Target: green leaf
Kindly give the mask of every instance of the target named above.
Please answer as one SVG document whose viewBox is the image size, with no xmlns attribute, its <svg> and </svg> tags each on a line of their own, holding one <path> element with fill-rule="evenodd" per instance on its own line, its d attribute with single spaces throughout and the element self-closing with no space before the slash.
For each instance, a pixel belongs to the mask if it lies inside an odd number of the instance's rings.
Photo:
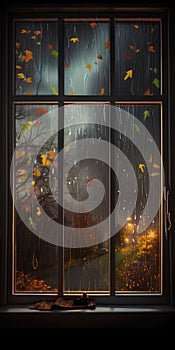
<svg viewBox="0 0 175 350">
<path fill-rule="evenodd" d="M 155 78 L 152 83 L 153 84 L 159 89 L 160 87 L 160 83 L 159 79 Z"/>
<path fill-rule="evenodd" d="M 51 53 L 52 55 L 56 57 L 58 57 L 59 54 L 57 50 L 53 50 L 52 48 Z"/>
<path fill-rule="evenodd" d="M 150 111 L 149 110 L 146 110 L 143 112 L 144 118 L 145 121 L 149 116 L 150 118 Z"/>
<path fill-rule="evenodd" d="M 135 131 L 136 130 L 139 134 L 140 130 L 140 129 L 138 125 L 136 124 L 134 124 Z"/>
<path fill-rule="evenodd" d="M 153 71 L 156 75 L 158 71 L 158 70 L 155 66 L 153 69 Z"/>
<path fill-rule="evenodd" d="M 53 85 L 51 88 L 51 92 L 52 91 L 54 95 L 58 95 L 58 93 L 55 87 Z"/>
</svg>

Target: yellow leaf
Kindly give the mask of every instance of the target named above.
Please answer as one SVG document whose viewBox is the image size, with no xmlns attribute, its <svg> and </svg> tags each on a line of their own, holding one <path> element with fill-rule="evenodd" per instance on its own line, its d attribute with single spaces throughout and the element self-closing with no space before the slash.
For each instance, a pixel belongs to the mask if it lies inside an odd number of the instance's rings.
<svg viewBox="0 0 175 350">
<path fill-rule="evenodd" d="M 35 168 L 33 168 L 33 175 L 37 177 L 41 176 L 41 173 L 39 169 Z"/>
<path fill-rule="evenodd" d="M 20 169 L 18 169 L 18 173 L 21 175 L 22 175 L 26 174 L 26 170 Z"/>
<path fill-rule="evenodd" d="M 22 73 L 18 73 L 17 76 L 17 78 L 22 79 L 26 78 L 24 77 L 26 76 Z"/>
<path fill-rule="evenodd" d="M 79 39 L 77 37 L 73 37 L 69 40 L 74 43 L 79 42 Z"/>
<path fill-rule="evenodd" d="M 33 40 L 36 39 L 36 36 L 32 35 L 34 36 L 31 36 L 32 41 Z"/>
<path fill-rule="evenodd" d="M 127 80 L 129 77 L 131 79 L 133 75 L 133 70 L 131 69 L 127 71 L 126 72 L 126 76 L 125 74 L 124 80 Z"/>
<path fill-rule="evenodd" d="M 31 125 L 34 123 L 32 121 L 28 121 L 28 124 Z"/>
<path fill-rule="evenodd" d="M 25 155 L 26 152 L 24 151 L 17 151 L 16 149 L 16 160 Z"/>
<path fill-rule="evenodd" d="M 76 93 L 75 92 L 71 90 L 69 93 L 71 95 L 76 95 Z"/>
<path fill-rule="evenodd" d="M 145 165 L 141 163 L 139 165 L 139 169 L 140 169 L 142 173 L 144 173 Z"/>
<path fill-rule="evenodd" d="M 35 185 L 35 181 L 33 181 L 31 182 L 33 186 Z"/>
<path fill-rule="evenodd" d="M 65 147 L 66 152 L 70 151 L 70 149 L 71 149 L 69 145 Z"/>
<path fill-rule="evenodd" d="M 40 216 L 42 213 L 39 207 L 37 207 L 37 213 L 36 211 L 37 216 Z"/>
<path fill-rule="evenodd" d="M 26 124 L 21 124 L 21 129 L 23 130 L 25 130 L 23 129 L 28 130 L 29 126 Z"/>
<path fill-rule="evenodd" d="M 16 48 L 20 48 L 21 44 L 22 43 L 16 42 Z"/>
<path fill-rule="evenodd" d="M 50 166 L 51 165 L 51 161 L 48 159 L 47 158 L 45 154 L 42 154 L 41 156 L 42 160 L 42 164 L 45 166 Z"/>
</svg>

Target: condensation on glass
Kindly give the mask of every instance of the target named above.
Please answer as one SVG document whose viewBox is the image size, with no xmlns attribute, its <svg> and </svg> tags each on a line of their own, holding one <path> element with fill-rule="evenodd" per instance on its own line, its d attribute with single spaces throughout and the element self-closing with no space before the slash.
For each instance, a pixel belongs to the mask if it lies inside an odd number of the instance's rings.
<svg viewBox="0 0 175 350">
<path fill-rule="evenodd" d="M 161 23 L 159 19 L 151 20 L 146 19 L 126 20 L 118 19 L 115 23 L 115 89 L 117 95 L 126 97 L 133 96 L 159 96 L 161 93 L 161 69 L 160 60 L 161 46 L 160 41 L 161 27 Z"/>
<path fill-rule="evenodd" d="M 46 132 L 41 126 L 43 118 L 55 109 L 58 105 L 40 104 L 16 104 L 15 109 L 16 139 L 16 147 L 24 134 L 23 144 L 20 142 L 20 151 L 16 151 L 16 164 L 14 182 L 15 180 L 15 194 L 18 207 L 27 221 L 26 225 L 18 214 L 14 209 L 14 261 L 15 281 L 14 290 L 17 292 L 58 292 L 58 247 L 47 242 L 40 238 L 42 234 L 42 213 L 39 206 L 37 206 L 34 197 L 37 197 L 38 202 L 46 212 L 49 217 L 56 221 L 58 220 L 58 209 L 57 204 L 50 191 L 49 182 L 49 177 L 50 167 L 52 164 L 52 174 L 58 165 L 54 159 L 58 151 L 58 134 L 54 135 L 48 140 L 46 144 L 42 145 L 36 157 L 34 157 L 35 153 L 35 149 L 40 143 L 42 138 L 42 134 Z M 33 172 L 33 177 L 32 182 L 30 176 Z M 32 232 L 37 230 L 37 236 Z M 49 129 L 52 130 L 52 124 Z M 27 141 L 25 141 L 26 137 L 27 134 Z"/>
<path fill-rule="evenodd" d="M 109 23 L 99 21 L 65 22 L 64 31 L 64 84 L 64 91 L 65 95 L 108 95 L 110 92 L 110 81 L 109 77 L 110 61 L 110 30 Z"/>
<path fill-rule="evenodd" d="M 146 127 L 150 134 L 150 138 L 143 139 L 144 153 L 147 155 L 145 160 L 143 156 L 130 140 L 122 135 L 115 135 L 115 144 L 122 149 L 129 159 L 137 177 L 138 189 L 138 198 L 132 216 L 129 216 L 125 225 L 115 236 L 115 285 L 116 293 L 130 292 L 145 293 L 161 293 L 161 269 L 162 221 L 162 209 L 160 208 L 156 216 L 152 220 L 150 225 L 141 233 L 137 233 L 137 226 L 147 202 L 149 191 L 149 177 L 145 165 L 145 161 L 149 162 L 152 170 L 150 174 L 153 182 L 155 178 L 160 178 L 160 189 L 162 185 L 161 181 L 162 176 L 160 164 L 157 164 L 154 159 L 154 144 L 152 140 L 156 143 L 161 153 L 161 103 L 153 104 L 124 104 L 116 106 L 121 109 L 121 120 L 123 110 L 129 113 L 136 137 L 141 131 L 137 121 L 138 120 Z M 123 211 L 127 206 L 123 202 Z M 152 215 L 148 211 L 148 215 Z"/>
<path fill-rule="evenodd" d="M 110 169 L 108 165 L 95 157 L 89 159 L 88 150 L 85 141 L 90 140 L 91 144 L 94 144 L 94 139 L 98 140 L 99 154 L 100 157 L 100 145 L 105 140 L 110 153 L 109 142 L 109 128 L 104 125 L 109 123 L 109 109 L 108 105 L 69 104 L 65 105 L 64 124 L 64 168 L 69 161 L 69 154 L 72 148 L 77 148 L 77 158 L 74 159 L 67 178 L 67 186 L 69 192 L 74 199 L 83 203 L 89 196 L 88 191 L 96 178 L 103 184 L 105 190 L 105 194 L 101 203 L 96 205 L 96 199 L 94 194 L 94 199 L 95 209 L 82 213 L 73 208 L 72 211 L 66 209 L 66 204 L 65 195 L 63 192 L 64 200 L 64 227 L 68 226 L 73 228 L 77 228 L 77 231 L 82 228 L 87 228 L 92 241 L 90 242 L 91 246 L 85 244 L 80 248 L 64 248 L 64 270 L 65 292 L 75 292 L 88 291 L 98 293 L 109 293 L 110 285 L 109 255 L 110 251 L 109 246 L 109 240 L 97 244 L 93 244 L 94 240 L 94 235 L 97 234 L 98 227 L 98 223 L 109 217 L 110 203 Z M 80 140 L 83 151 L 84 159 L 77 160 L 80 153 L 78 149 Z M 83 125 L 81 122 L 82 114 L 86 121 Z M 105 236 L 109 237 L 110 226 Z M 71 116 L 71 124 L 70 121 L 70 114 Z M 94 149 L 97 147 L 94 145 Z"/>
<path fill-rule="evenodd" d="M 24 95 L 28 96 L 35 95 L 58 95 L 58 58 L 59 54 L 58 49 L 58 27 L 57 22 L 37 22 L 28 21 L 24 22 L 16 22 L 15 25 L 16 32 L 15 45 L 15 63 L 16 67 L 15 80 L 15 91 L 16 95 Z"/>
</svg>

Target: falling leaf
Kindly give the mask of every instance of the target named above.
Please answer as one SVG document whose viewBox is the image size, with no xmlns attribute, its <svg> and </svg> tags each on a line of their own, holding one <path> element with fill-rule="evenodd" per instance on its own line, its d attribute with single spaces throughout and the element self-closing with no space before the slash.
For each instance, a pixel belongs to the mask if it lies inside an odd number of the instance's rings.
<svg viewBox="0 0 175 350">
<path fill-rule="evenodd" d="M 57 50 L 53 50 L 52 48 L 51 52 L 51 56 L 52 55 L 56 57 L 58 57 L 59 54 Z"/>
<path fill-rule="evenodd" d="M 21 69 L 23 68 L 19 65 L 16 65 L 16 69 Z"/>
<path fill-rule="evenodd" d="M 24 210 L 25 210 L 26 213 L 30 212 L 31 208 L 30 206 L 25 206 Z"/>
<path fill-rule="evenodd" d="M 53 49 L 53 45 L 52 44 L 48 44 L 48 48 L 51 49 Z"/>
<path fill-rule="evenodd" d="M 26 95 L 31 96 L 32 94 L 30 90 L 29 89 L 26 93 Z"/>
<path fill-rule="evenodd" d="M 45 154 L 42 154 L 41 156 L 42 160 L 42 164 L 45 166 L 50 166 L 51 165 L 51 161 L 48 159 L 47 158 Z"/>
<path fill-rule="evenodd" d="M 140 49 L 138 47 L 136 50 L 136 53 L 140 53 Z"/>
<path fill-rule="evenodd" d="M 70 147 L 69 145 L 65 147 L 65 151 L 68 152 L 69 152 L 71 148 Z"/>
<path fill-rule="evenodd" d="M 132 26 L 135 28 L 136 29 L 140 28 L 139 27 L 139 25 L 136 24 Z"/>
<path fill-rule="evenodd" d="M 21 183 L 25 182 L 26 178 L 27 177 L 20 177 L 19 179 L 18 177 L 17 183 Z"/>
<path fill-rule="evenodd" d="M 89 179 L 87 183 L 87 186 L 90 187 L 93 182 L 94 184 L 95 179 Z"/>
<path fill-rule="evenodd" d="M 26 124 L 21 124 L 21 130 L 28 130 L 29 126 Z"/>
<path fill-rule="evenodd" d="M 36 42 L 37 45 L 41 45 L 41 42 L 39 41 Z"/>
<path fill-rule="evenodd" d="M 85 67 L 87 68 L 89 72 L 92 70 L 92 66 L 89 64 Z"/>
<path fill-rule="evenodd" d="M 159 89 L 160 87 L 160 83 L 159 79 L 155 78 L 154 79 L 152 83 L 153 84 Z"/>
<path fill-rule="evenodd" d="M 37 213 L 36 211 L 37 216 L 40 216 L 42 213 L 39 206 L 38 208 L 37 206 Z"/>
<path fill-rule="evenodd" d="M 38 126 L 40 119 L 38 117 L 33 124 L 34 127 Z"/>
<path fill-rule="evenodd" d="M 137 133 L 138 132 L 139 133 L 140 132 L 140 128 L 139 127 L 137 124 L 134 124 L 134 127 Z"/>
<path fill-rule="evenodd" d="M 17 46 L 15 47 L 19 49 L 21 45 L 21 43 L 17 42 L 16 43 L 15 45 Z"/>
<path fill-rule="evenodd" d="M 27 153 L 24 151 L 20 151 L 16 150 L 16 160 L 20 158 L 21 157 L 22 157 Z"/>
<path fill-rule="evenodd" d="M 104 95 L 105 89 L 103 88 L 101 88 L 100 93 L 100 95 Z"/>
<path fill-rule="evenodd" d="M 32 35 L 34 36 L 31 36 L 32 41 L 33 40 L 36 39 L 36 36 Z"/>
<path fill-rule="evenodd" d="M 26 29 L 22 29 L 20 33 L 21 34 L 26 34 L 27 32 L 27 30 Z"/>
<path fill-rule="evenodd" d="M 52 85 L 51 90 L 53 93 L 53 94 L 58 96 L 58 92 L 54 86 L 53 87 Z"/>
<path fill-rule="evenodd" d="M 43 109 L 42 106 L 40 109 L 39 107 L 36 111 L 37 114 L 45 114 L 49 111 L 47 109 Z"/>
<path fill-rule="evenodd" d="M 153 159 L 153 157 L 154 156 L 150 155 L 150 159 L 149 157 L 148 162 L 152 163 Z"/>
<path fill-rule="evenodd" d="M 32 121 L 28 121 L 28 124 L 31 125 L 34 123 Z"/>
<path fill-rule="evenodd" d="M 56 153 L 54 151 L 50 150 L 46 152 L 48 153 L 50 159 L 54 159 L 56 155 Z"/>
<path fill-rule="evenodd" d="M 103 60 L 103 56 L 102 55 L 98 55 L 97 58 L 101 60 Z"/>
<path fill-rule="evenodd" d="M 70 92 L 69 90 L 69 94 L 72 95 L 76 95 L 76 93 L 75 92 L 71 90 Z"/>
<path fill-rule="evenodd" d="M 152 35 L 155 31 L 155 27 L 152 27 L 151 29 L 151 33 Z"/>
<path fill-rule="evenodd" d="M 65 68 L 69 68 L 70 65 L 67 63 L 64 64 Z"/>
<path fill-rule="evenodd" d="M 92 62 L 96 65 L 98 64 L 96 61 Z"/>
<path fill-rule="evenodd" d="M 150 52 L 155 53 L 156 51 L 153 45 L 149 45 L 148 48 L 148 52 Z"/>
<path fill-rule="evenodd" d="M 150 117 L 150 111 L 149 110 L 145 110 L 143 113 L 144 117 L 144 121 L 145 120 Z"/>
<path fill-rule="evenodd" d="M 126 53 L 125 57 L 127 60 L 131 60 L 132 58 L 132 56 L 128 53 Z"/>
<path fill-rule="evenodd" d="M 28 83 L 32 83 L 32 79 L 33 78 L 30 77 L 26 78 L 25 82 L 26 81 Z"/>
<path fill-rule="evenodd" d="M 157 172 L 154 172 L 150 174 L 152 177 L 159 176 L 161 174 Z"/>
<path fill-rule="evenodd" d="M 33 175 L 37 177 L 40 177 L 41 175 L 41 173 L 39 169 L 35 168 L 33 168 Z"/>
<path fill-rule="evenodd" d="M 34 180 L 31 182 L 33 186 L 35 185 L 35 181 Z"/>
<path fill-rule="evenodd" d="M 26 76 L 22 73 L 18 73 L 17 76 L 17 78 L 22 79 L 26 78 L 24 77 Z"/>
<path fill-rule="evenodd" d="M 151 94 L 150 89 L 147 89 L 144 94 L 146 96 L 150 96 Z"/>
<path fill-rule="evenodd" d="M 142 173 L 144 173 L 145 165 L 143 163 L 139 163 L 139 168 Z"/>
<path fill-rule="evenodd" d="M 58 167 L 58 162 L 54 161 L 53 164 L 54 167 Z"/>
<path fill-rule="evenodd" d="M 153 69 L 153 71 L 156 75 L 158 71 L 158 70 L 155 66 Z"/>
<path fill-rule="evenodd" d="M 129 77 L 131 79 L 133 75 L 133 70 L 131 69 L 127 71 L 126 72 L 126 76 L 125 74 L 124 80 L 127 80 Z"/>
<path fill-rule="evenodd" d="M 89 24 L 91 25 L 90 26 L 94 29 L 97 25 L 97 23 L 93 22 Z"/>
<path fill-rule="evenodd" d="M 159 165 L 154 163 L 153 166 L 155 169 L 160 169 L 160 166 Z"/>
<path fill-rule="evenodd" d="M 131 44 L 130 43 L 129 47 L 132 51 L 134 48 L 135 47 Z"/>
<path fill-rule="evenodd" d="M 74 43 L 79 42 L 79 39 L 77 37 L 73 37 L 69 40 Z"/>
<path fill-rule="evenodd" d="M 110 47 L 110 41 L 106 41 L 105 44 L 105 49 L 109 49 Z"/>
<path fill-rule="evenodd" d="M 41 33 L 41 31 L 40 30 L 36 30 L 34 31 L 35 35 L 40 35 Z"/>
<path fill-rule="evenodd" d="M 22 175 L 26 174 L 26 170 L 22 169 L 18 169 L 18 173 L 21 175 Z"/>
</svg>

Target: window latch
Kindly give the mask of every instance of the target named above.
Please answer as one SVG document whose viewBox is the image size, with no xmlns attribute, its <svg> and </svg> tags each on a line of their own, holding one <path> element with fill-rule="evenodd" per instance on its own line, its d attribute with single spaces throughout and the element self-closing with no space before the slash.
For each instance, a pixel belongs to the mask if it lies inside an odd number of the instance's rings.
<svg viewBox="0 0 175 350">
<path fill-rule="evenodd" d="M 168 239 L 168 230 L 169 232 L 172 226 L 171 218 L 171 214 L 169 210 L 169 197 L 170 191 L 166 188 L 168 187 L 164 186 L 164 218 L 165 234 L 165 238 Z"/>
</svg>

